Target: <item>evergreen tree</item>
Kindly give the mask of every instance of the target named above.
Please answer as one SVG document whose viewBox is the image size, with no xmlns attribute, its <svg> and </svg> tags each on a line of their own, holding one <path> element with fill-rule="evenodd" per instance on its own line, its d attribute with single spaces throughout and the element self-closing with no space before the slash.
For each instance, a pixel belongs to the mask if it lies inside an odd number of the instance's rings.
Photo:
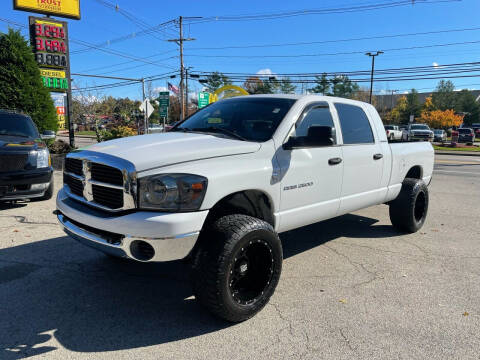
<svg viewBox="0 0 480 360">
<path fill-rule="evenodd" d="M 338 97 L 352 98 L 355 93 L 360 89 L 358 84 L 351 81 L 348 76 L 344 75 L 339 76 L 335 76 L 331 81 L 332 86 L 330 95 Z"/>
<path fill-rule="evenodd" d="M 465 113 L 464 122 L 465 124 L 469 125 L 480 122 L 480 105 L 476 101 L 475 96 L 468 90 L 464 89 L 456 94 L 456 104 L 455 111 Z"/>
<path fill-rule="evenodd" d="M 409 122 L 410 116 L 410 115 L 414 115 L 415 118 L 419 117 L 421 113 L 422 106 L 420 103 L 418 96 L 418 92 L 416 89 L 412 89 L 410 93 L 406 95 L 406 107 L 404 112 L 401 116 L 401 121 L 405 124 Z"/>
<path fill-rule="evenodd" d="M 317 85 L 311 89 L 310 90 L 311 92 L 320 94 L 325 95 L 329 93 L 330 87 L 330 82 L 328 78 L 327 77 L 326 73 L 323 73 L 321 77 L 319 76 L 315 76 L 315 82 Z"/>
<path fill-rule="evenodd" d="M 57 120 L 56 111 L 48 90 L 43 85 L 38 66 L 28 42 L 23 38 L 19 31 L 9 30 L 8 34 L 0 34 L 0 108 L 22 111 L 30 116 L 40 131 L 47 130 L 57 130 L 58 125 Z"/>
<path fill-rule="evenodd" d="M 285 94 L 294 94 L 296 89 L 296 86 L 294 85 L 289 77 L 284 77 L 286 78 L 281 79 L 279 84 L 280 92 L 280 93 Z"/>
<path fill-rule="evenodd" d="M 206 91 L 210 93 L 213 93 L 218 89 L 226 85 L 230 85 L 231 83 L 230 79 L 225 75 L 219 72 L 215 72 L 210 75 L 208 75 L 206 81 L 205 85 L 206 87 Z"/>
<path fill-rule="evenodd" d="M 444 111 L 450 109 L 454 109 L 456 101 L 455 100 L 456 96 L 454 91 L 455 87 L 452 81 L 448 80 L 441 80 L 436 87 L 435 91 L 432 95 L 432 102 L 436 109 Z"/>
</svg>

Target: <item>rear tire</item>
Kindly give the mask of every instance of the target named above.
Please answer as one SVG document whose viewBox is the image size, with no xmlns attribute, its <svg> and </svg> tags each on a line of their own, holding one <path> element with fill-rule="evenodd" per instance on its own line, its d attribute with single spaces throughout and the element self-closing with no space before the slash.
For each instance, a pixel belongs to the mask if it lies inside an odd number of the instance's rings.
<svg viewBox="0 0 480 360">
<path fill-rule="evenodd" d="M 429 197 L 428 188 L 424 182 L 418 179 L 406 178 L 402 184 L 402 188 L 398 197 L 389 204 L 389 213 L 392 224 L 395 228 L 403 232 L 410 233 L 417 232 L 424 224 L 428 211 Z"/>
<path fill-rule="evenodd" d="M 257 313 L 267 304 L 277 285 L 280 277 L 283 257 L 280 239 L 270 224 L 256 218 L 244 215 L 229 215 L 220 218 L 201 234 L 199 248 L 193 258 L 192 271 L 192 284 L 195 295 L 200 304 L 216 316 L 231 322 L 239 322 L 249 319 Z"/>
</svg>

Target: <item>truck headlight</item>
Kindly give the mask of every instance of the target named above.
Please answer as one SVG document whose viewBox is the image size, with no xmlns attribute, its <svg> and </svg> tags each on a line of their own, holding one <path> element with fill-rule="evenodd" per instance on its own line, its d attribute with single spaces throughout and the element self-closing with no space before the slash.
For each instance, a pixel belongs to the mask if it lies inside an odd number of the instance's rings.
<svg viewBox="0 0 480 360">
<path fill-rule="evenodd" d="M 206 178 L 201 176 L 188 174 L 161 174 L 139 179 L 139 207 L 143 209 L 151 209 L 167 211 L 194 211 L 199 209 L 201 205 L 206 192 L 208 182 Z"/>
<path fill-rule="evenodd" d="M 37 169 L 49 167 L 50 165 L 50 155 L 48 149 L 45 148 L 37 151 Z"/>
</svg>

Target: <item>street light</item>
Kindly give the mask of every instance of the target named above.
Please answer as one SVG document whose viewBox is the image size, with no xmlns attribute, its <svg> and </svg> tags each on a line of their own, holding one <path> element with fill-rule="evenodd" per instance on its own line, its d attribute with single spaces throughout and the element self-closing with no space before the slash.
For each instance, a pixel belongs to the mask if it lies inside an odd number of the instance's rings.
<svg viewBox="0 0 480 360">
<path fill-rule="evenodd" d="M 372 104 L 373 83 L 374 74 L 375 58 L 377 56 L 384 53 L 383 51 L 377 51 L 376 53 L 368 52 L 364 54 L 372 58 L 372 61 L 371 80 L 369 103 Z"/>
</svg>

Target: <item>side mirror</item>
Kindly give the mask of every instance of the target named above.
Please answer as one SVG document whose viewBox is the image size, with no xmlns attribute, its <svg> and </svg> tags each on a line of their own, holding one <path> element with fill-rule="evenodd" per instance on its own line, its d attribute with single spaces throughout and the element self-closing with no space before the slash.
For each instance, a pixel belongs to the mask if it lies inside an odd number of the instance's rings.
<svg viewBox="0 0 480 360">
<path fill-rule="evenodd" d="M 308 128 L 307 136 L 290 137 L 286 143 L 282 146 L 284 150 L 290 150 L 300 148 L 307 148 L 316 147 L 331 146 L 335 144 L 335 128 L 327 126 L 312 126 Z"/>
</svg>

